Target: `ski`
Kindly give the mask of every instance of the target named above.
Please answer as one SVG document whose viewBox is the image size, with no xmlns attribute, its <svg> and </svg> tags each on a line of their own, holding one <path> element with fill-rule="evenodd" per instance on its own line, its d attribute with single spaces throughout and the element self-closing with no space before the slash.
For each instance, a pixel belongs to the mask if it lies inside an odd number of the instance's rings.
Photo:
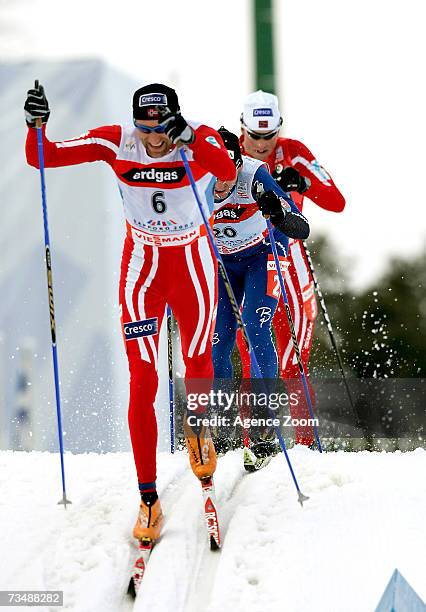
<svg viewBox="0 0 426 612">
<path fill-rule="evenodd" d="M 219 523 L 216 502 L 216 498 L 213 480 L 211 477 L 201 480 L 203 498 L 204 514 L 209 540 L 211 550 L 215 550 L 219 549 L 221 544 Z M 131 575 L 127 592 L 132 598 L 136 598 L 141 585 L 154 544 L 153 540 L 146 538 L 139 541 L 139 555 L 134 564 Z"/>
<path fill-rule="evenodd" d="M 221 545 L 220 532 L 216 500 L 215 490 L 212 476 L 201 480 L 202 489 L 204 506 L 204 514 L 211 550 L 218 550 Z"/>
<path fill-rule="evenodd" d="M 261 457 L 256 456 L 253 451 L 246 447 L 244 449 L 243 462 L 244 460 L 244 467 L 247 472 L 254 472 L 259 470 L 267 466 L 270 462 L 272 457 L 271 456 Z"/>
<path fill-rule="evenodd" d="M 140 588 L 149 558 L 155 542 L 149 538 L 145 538 L 139 541 L 139 555 L 133 567 L 127 593 L 133 598 L 135 598 Z"/>
</svg>

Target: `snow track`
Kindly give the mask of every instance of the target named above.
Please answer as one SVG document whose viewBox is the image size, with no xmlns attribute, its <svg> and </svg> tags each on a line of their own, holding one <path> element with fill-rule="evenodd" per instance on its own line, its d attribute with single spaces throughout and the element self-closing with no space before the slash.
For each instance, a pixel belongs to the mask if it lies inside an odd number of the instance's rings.
<svg viewBox="0 0 426 612">
<path fill-rule="evenodd" d="M 162 539 L 153 550 L 139 596 L 134 604 L 126 595 L 131 567 L 138 553 L 131 534 L 139 503 L 133 460 L 130 454 L 66 455 L 67 491 L 73 503 L 66 511 L 56 504 L 60 496 L 59 456 L 46 453 L 0 452 L 0 589 L 64 589 L 64 610 L 79 612 L 253 612 L 303 612 L 314 608 L 320 612 L 351 612 L 374 609 L 394 569 L 398 568 L 422 598 L 426 599 L 423 573 L 425 548 L 424 517 L 426 451 L 420 450 L 410 453 L 317 453 L 297 448 L 289 451 L 302 491 L 311 497 L 301 510 L 284 458 L 280 455 L 259 473 L 244 474 L 241 451 L 234 451 L 219 460 L 215 480 L 222 539 L 222 550 L 210 552 L 203 517 L 201 487 L 189 469 L 187 453 L 159 454 L 158 487 L 166 519 Z"/>
<path fill-rule="evenodd" d="M 221 550 L 215 551 L 210 550 L 209 542 L 206 536 L 206 531 L 203 516 L 198 527 L 200 543 L 198 547 L 192 582 L 185 605 L 184 612 L 198 612 L 206 608 L 206 604 L 209 602 L 220 560 Z M 243 457 L 242 452 L 234 451 L 219 459 L 221 468 L 215 479 L 221 533 L 222 549 L 225 544 L 227 531 L 234 509 L 233 499 L 234 493 L 246 472 L 243 467 Z"/>
<path fill-rule="evenodd" d="M 168 609 L 177 612 L 199 612 L 207 602 L 221 554 L 220 551 L 210 551 L 204 519 L 201 486 L 189 469 L 178 485 L 179 490 L 178 499 L 173 501 L 162 498 L 162 503 L 166 520 L 162 538 L 152 553 L 140 592 L 134 607 L 135 612 L 163 612 Z M 215 483 L 219 512 L 219 517 L 223 541 L 229 520 L 228 503 L 234 490 L 244 473 L 241 453 L 230 453 L 225 457 L 221 458 L 219 462 L 222 469 L 217 472 Z M 205 602 L 201 606 L 200 598 Z"/>
</svg>

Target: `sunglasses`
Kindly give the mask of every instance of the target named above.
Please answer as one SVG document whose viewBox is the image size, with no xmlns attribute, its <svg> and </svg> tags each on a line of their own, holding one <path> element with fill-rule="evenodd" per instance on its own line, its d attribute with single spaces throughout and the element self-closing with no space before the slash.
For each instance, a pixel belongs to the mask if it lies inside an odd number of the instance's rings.
<svg viewBox="0 0 426 612">
<path fill-rule="evenodd" d="M 152 127 L 137 124 L 135 119 L 134 121 L 134 126 L 143 133 L 147 134 L 152 133 L 165 133 L 167 125 L 168 125 L 169 121 L 167 121 L 156 126 Z"/>
<path fill-rule="evenodd" d="M 276 136 L 279 130 L 274 130 L 276 131 L 266 134 L 261 134 L 252 132 L 246 129 L 246 131 L 250 138 L 254 140 L 259 140 L 261 139 L 265 140 L 269 140 Z"/>
</svg>

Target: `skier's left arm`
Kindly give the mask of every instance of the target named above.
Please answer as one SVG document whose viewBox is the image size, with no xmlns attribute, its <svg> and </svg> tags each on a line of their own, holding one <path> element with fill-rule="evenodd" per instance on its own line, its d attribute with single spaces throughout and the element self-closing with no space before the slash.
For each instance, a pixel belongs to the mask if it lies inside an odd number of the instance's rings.
<svg viewBox="0 0 426 612">
<path fill-rule="evenodd" d="M 311 152 L 304 144 L 299 141 L 287 139 L 287 147 L 292 165 L 289 167 L 277 166 L 272 175 L 282 187 L 290 191 L 296 191 L 307 197 L 320 207 L 327 210 L 335 212 L 341 212 L 345 206 L 345 199 L 334 183 L 330 175 L 319 163 Z"/>
<path fill-rule="evenodd" d="M 260 166 L 256 171 L 253 179 L 252 190 L 252 196 L 256 201 L 263 215 L 269 216 L 272 224 L 279 229 L 290 238 L 305 240 L 309 236 L 310 230 L 308 221 L 305 217 L 299 210 L 288 193 L 284 192 L 281 188 L 268 172 L 265 166 Z"/>
<path fill-rule="evenodd" d="M 236 170 L 234 162 L 231 159 L 228 152 L 223 143 L 222 139 L 217 131 L 205 125 L 201 125 L 194 130 L 195 138 L 192 144 L 189 145 L 193 152 L 195 161 L 202 167 L 210 172 L 221 181 L 233 181 L 236 176 Z"/>
</svg>

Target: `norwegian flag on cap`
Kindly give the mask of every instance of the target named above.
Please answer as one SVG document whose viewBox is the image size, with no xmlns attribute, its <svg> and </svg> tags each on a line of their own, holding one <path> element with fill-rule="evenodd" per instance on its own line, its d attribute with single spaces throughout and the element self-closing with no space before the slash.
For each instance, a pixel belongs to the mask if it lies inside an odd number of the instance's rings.
<svg viewBox="0 0 426 612">
<path fill-rule="evenodd" d="M 278 98 L 273 94 L 259 90 L 248 95 L 244 102 L 243 111 L 241 118 L 242 125 L 249 130 L 268 132 L 278 130 L 282 123 L 281 114 L 278 105 Z"/>
<path fill-rule="evenodd" d="M 158 118 L 159 114 L 158 109 L 154 108 L 148 108 L 146 112 L 147 112 L 147 114 L 150 119 L 154 119 Z"/>
<path fill-rule="evenodd" d="M 175 90 L 163 84 L 157 83 L 153 83 L 140 88 L 133 94 L 133 115 L 134 119 L 145 119 L 150 120 L 159 118 L 163 109 L 167 108 L 171 114 L 179 113 L 180 109 L 177 95 Z"/>
</svg>

